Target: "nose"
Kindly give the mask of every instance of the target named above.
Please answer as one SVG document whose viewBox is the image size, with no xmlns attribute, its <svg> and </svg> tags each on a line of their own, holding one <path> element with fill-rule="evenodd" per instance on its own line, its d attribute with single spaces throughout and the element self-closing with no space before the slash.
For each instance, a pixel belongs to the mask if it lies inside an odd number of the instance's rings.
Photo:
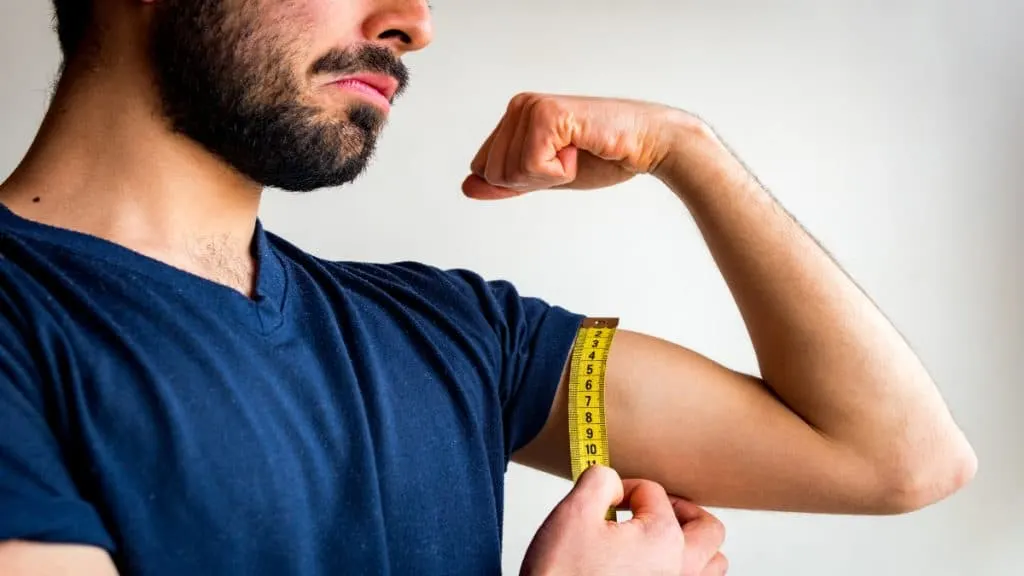
<svg viewBox="0 0 1024 576">
<path fill-rule="evenodd" d="M 433 34 L 430 9 L 426 0 L 391 0 L 377 3 L 379 7 L 365 20 L 363 33 L 367 39 L 386 45 L 400 54 L 423 49 L 431 42 Z"/>
</svg>

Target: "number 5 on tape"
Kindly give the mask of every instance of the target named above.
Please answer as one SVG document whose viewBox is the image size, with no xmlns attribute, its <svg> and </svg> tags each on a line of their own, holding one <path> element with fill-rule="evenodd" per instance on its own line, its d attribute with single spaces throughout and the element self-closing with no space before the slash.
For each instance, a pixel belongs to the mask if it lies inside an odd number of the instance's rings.
<svg viewBox="0 0 1024 576">
<path fill-rule="evenodd" d="M 610 466 L 605 408 L 605 382 L 608 353 L 619 321 L 614 318 L 587 318 L 582 323 L 578 331 L 570 360 L 570 368 L 568 392 L 568 414 L 572 475 L 574 483 L 584 470 L 594 465 Z M 616 517 L 615 508 L 610 508 L 605 519 L 614 521 Z"/>
</svg>

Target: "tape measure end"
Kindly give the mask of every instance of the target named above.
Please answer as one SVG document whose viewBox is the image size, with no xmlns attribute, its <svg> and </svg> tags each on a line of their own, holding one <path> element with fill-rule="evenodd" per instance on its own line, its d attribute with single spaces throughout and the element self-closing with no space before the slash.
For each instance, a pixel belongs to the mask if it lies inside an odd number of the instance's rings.
<svg viewBox="0 0 1024 576">
<path fill-rule="evenodd" d="M 616 328 L 619 323 L 619 319 L 614 317 L 587 317 L 582 322 L 581 328 Z"/>
</svg>

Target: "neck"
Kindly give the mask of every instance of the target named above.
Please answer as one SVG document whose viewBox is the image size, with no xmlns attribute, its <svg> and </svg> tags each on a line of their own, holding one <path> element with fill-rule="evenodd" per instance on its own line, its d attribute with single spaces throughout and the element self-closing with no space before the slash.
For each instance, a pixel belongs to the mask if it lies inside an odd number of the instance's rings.
<svg viewBox="0 0 1024 576">
<path fill-rule="evenodd" d="M 191 140 L 172 132 L 160 112 L 159 99 L 146 68 L 122 61 L 65 71 L 39 133 L 22 162 L 0 189 L 0 201 L 21 217 L 97 236 L 188 271 L 250 294 L 254 275 L 250 250 L 262 187 L 238 173 Z"/>
</svg>

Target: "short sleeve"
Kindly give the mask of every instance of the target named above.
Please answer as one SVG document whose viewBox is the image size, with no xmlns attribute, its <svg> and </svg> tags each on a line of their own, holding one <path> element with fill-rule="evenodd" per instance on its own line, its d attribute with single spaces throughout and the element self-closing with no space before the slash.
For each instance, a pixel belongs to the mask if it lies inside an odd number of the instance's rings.
<svg viewBox="0 0 1024 576">
<path fill-rule="evenodd" d="M 92 506 L 80 497 L 64 464 L 59 444 L 46 419 L 41 381 L 20 333 L 14 329 L 8 315 L 13 313 L 0 295 L 0 541 L 16 539 L 41 542 L 91 545 L 113 551 L 113 542 Z"/>
<path fill-rule="evenodd" d="M 535 438 L 547 421 L 566 364 L 579 327 L 584 316 L 536 297 L 521 294 L 513 284 L 505 280 L 483 280 L 474 273 L 461 270 L 449 270 L 463 285 L 473 291 L 495 333 L 496 344 L 500 349 L 500 372 L 499 393 L 502 404 L 505 440 L 506 458 Z"/>
</svg>

